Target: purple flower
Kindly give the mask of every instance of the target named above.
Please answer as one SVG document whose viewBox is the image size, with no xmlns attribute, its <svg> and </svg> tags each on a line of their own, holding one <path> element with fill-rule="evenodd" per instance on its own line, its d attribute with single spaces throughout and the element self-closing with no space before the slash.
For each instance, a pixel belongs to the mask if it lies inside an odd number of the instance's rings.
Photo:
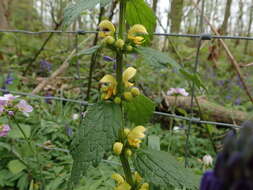
<svg viewBox="0 0 253 190">
<path fill-rule="evenodd" d="M 8 132 L 9 134 L 10 129 L 9 125 L 3 124 L 5 125 L 1 125 L 0 128 L 0 137 L 7 136 Z"/>
<path fill-rule="evenodd" d="M 167 91 L 167 95 L 170 96 L 179 96 L 177 95 L 187 96 L 190 94 L 187 92 L 186 91 L 184 88 L 171 88 L 169 89 L 171 90 Z"/>
<path fill-rule="evenodd" d="M 45 60 L 41 60 L 39 63 L 40 65 L 40 69 L 41 67 L 42 72 L 50 72 L 51 70 L 51 63 L 49 63 L 49 62 Z"/>
<path fill-rule="evenodd" d="M 16 105 L 20 112 L 21 111 L 25 116 L 29 116 L 29 113 L 33 111 L 33 107 L 26 102 L 25 100 L 22 100 Z"/>
<path fill-rule="evenodd" d="M 8 73 L 8 74 L 4 83 L 7 85 L 8 85 L 12 84 L 14 79 L 11 75 L 11 73 Z"/>
<path fill-rule="evenodd" d="M 104 61 L 111 62 L 115 62 L 117 61 L 109 56 L 103 56 Z"/>
<path fill-rule="evenodd" d="M 235 105 L 240 105 L 241 104 L 241 100 L 239 96 L 234 102 Z"/>
<path fill-rule="evenodd" d="M 203 176 L 201 181 L 200 190 L 225 190 L 224 185 L 220 179 L 216 177 L 213 171 L 207 171 Z"/>
</svg>

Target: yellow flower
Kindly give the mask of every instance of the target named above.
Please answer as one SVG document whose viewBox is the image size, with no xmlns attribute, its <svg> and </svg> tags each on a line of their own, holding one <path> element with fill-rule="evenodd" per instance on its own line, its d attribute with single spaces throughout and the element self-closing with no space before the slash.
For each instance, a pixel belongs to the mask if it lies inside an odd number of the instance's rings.
<svg viewBox="0 0 253 190">
<path fill-rule="evenodd" d="M 100 81 L 100 83 L 108 83 L 108 87 L 103 89 L 107 92 L 105 92 L 106 96 L 105 94 L 104 99 L 109 99 L 111 96 L 116 95 L 117 82 L 115 78 L 111 75 L 105 75 Z"/>
<path fill-rule="evenodd" d="M 123 147 L 123 144 L 120 142 L 116 142 L 115 144 L 114 142 L 113 149 L 113 150 L 116 155 L 120 155 L 122 151 Z"/>
<path fill-rule="evenodd" d="M 111 178 L 117 182 L 117 184 L 121 184 L 125 182 L 124 178 L 119 174 L 117 173 L 113 173 L 111 177 Z"/>
<path fill-rule="evenodd" d="M 140 176 L 138 172 L 136 172 L 134 173 L 134 177 L 135 181 L 139 184 L 142 180 L 142 177 Z"/>
<path fill-rule="evenodd" d="M 106 95 L 102 97 L 106 100 L 110 98 L 111 96 L 116 95 L 117 83 L 116 78 L 111 75 L 105 75 L 100 81 L 100 83 L 108 83 L 108 85 L 107 87 L 103 87 L 102 90 Z M 132 67 L 128 67 L 123 73 L 122 78 L 123 82 L 125 86 L 125 87 L 129 87 L 133 86 L 133 83 L 130 83 L 129 80 L 134 77 L 134 76 L 136 73 L 136 69 Z"/>
<path fill-rule="evenodd" d="M 115 32 L 115 28 L 113 24 L 108 20 L 104 20 L 100 22 L 99 27 L 100 32 L 99 30 L 99 36 L 103 38 L 107 36 L 113 36 Z"/>
<path fill-rule="evenodd" d="M 124 179 L 120 174 L 115 173 L 113 174 L 112 175 L 112 179 L 114 179 L 116 181 L 117 185 L 114 189 L 117 190 L 131 190 L 131 187 Z"/>
<path fill-rule="evenodd" d="M 131 190 L 131 186 L 126 182 L 125 182 L 121 184 L 116 187 L 115 186 L 115 190 Z"/>
<path fill-rule="evenodd" d="M 128 143 L 132 146 L 138 148 L 140 147 L 140 143 L 143 141 L 139 140 L 145 137 L 144 131 L 145 133 L 146 129 L 142 126 L 138 126 L 136 127 L 129 132 L 127 136 L 128 140 Z"/>
<path fill-rule="evenodd" d="M 141 188 L 138 190 L 149 190 L 149 184 L 147 183 L 143 183 L 145 184 L 142 184 Z"/>
<path fill-rule="evenodd" d="M 139 45 L 143 43 L 144 41 L 144 37 L 141 35 L 147 35 L 148 33 L 146 29 L 143 25 L 139 24 L 135 24 L 137 25 L 132 26 L 128 32 L 128 39 L 132 40 L 135 44 Z"/>
<path fill-rule="evenodd" d="M 129 80 L 133 78 L 134 77 L 136 73 L 136 69 L 132 67 L 128 67 L 123 73 L 122 79 L 123 77 L 123 82 L 126 88 L 133 86 L 134 84 L 129 82 Z"/>
</svg>

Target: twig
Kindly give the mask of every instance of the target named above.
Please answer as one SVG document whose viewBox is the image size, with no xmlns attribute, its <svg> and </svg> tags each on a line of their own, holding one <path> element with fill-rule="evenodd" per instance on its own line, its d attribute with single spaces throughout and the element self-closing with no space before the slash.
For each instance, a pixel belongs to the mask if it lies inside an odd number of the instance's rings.
<svg viewBox="0 0 253 190">
<path fill-rule="evenodd" d="M 53 80 L 62 73 L 69 67 L 69 62 L 74 56 L 76 52 L 76 49 L 74 49 L 63 63 L 49 78 L 47 78 L 44 80 L 38 85 L 37 86 L 32 92 L 32 94 L 36 94 L 40 92 L 47 84 Z M 88 41 L 91 38 L 88 38 L 84 40 L 80 45 L 80 46 L 84 43 Z"/>
</svg>

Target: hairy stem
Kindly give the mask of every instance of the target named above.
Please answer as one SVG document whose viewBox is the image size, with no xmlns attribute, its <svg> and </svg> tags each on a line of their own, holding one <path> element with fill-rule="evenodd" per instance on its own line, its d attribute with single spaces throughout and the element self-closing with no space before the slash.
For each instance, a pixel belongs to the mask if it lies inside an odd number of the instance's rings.
<svg viewBox="0 0 253 190">
<path fill-rule="evenodd" d="M 116 57 L 117 65 L 116 71 L 117 87 L 117 94 L 121 97 L 122 97 L 123 89 L 122 77 L 123 69 L 123 54 L 121 50 L 118 50 L 117 53 Z M 131 171 L 130 165 L 128 159 L 125 155 L 123 149 L 122 153 L 123 152 L 120 156 L 120 158 L 124 172 L 126 180 L 129 185 L 131 185 L 132 189 L 134 188 L 134 184 Z M 125 20 L 126 0 L 121 0 L 120 3 L 120 7 L 119 24 L 119 28 L 118 39 L 120 39 L 124 40 L 124 33 L 126 25 Z M 124 122 L 124 110 L 121 103 L 122 117 L 122 128 L 120 133 L 122 132 L 123 134 Z M 120 136 L 122 136 L 121 133 Z"/>
</svg>

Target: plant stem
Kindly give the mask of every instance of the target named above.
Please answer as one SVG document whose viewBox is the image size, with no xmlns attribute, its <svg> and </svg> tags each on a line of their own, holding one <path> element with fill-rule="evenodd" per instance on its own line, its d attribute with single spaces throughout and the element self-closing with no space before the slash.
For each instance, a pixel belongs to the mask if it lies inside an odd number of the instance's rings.
<svg viewBox="0 0 253 190">
<path fill-rule="evenodd" d="M 42 184 L 40 187 L 41 190 L 45 189 L 44 188 L 44 179 L 42 173 L 42 167 L 40 163 L 38 155 L 36 149 L 34 150 L 33 148 L 30 140 L 27 136 L 22 128 L 16 120 L 15 117 L 11 117 L 11 118 L 15 123 L 22 134 L 29 147 L 31 151 L 35 156 L 37 163 L 39 166 L 40 182 L 41 180 Z"/>
<path fill-rule="evenodd" d="M 117 65 L 116 71 L 117 87 L 117 94 L 121 97 L 122 97 L 123 89 L 122 77 L 123 69 L 123 54 L 121 50 L 118 50 L 117 53 L 116 57 Z M 120 159 L 122 164 L 125 176 L 127 182 L 132 188 L 132 190 L 134 190 L 134 184 L 131 171 L 130 165 L 127 157 L 126 157 L 124 153 L 124 148 L 121 155 L 120 154 Z M 126 25 L 125 22 L 125 16 L 126 4 L 126 0 L 121 0 L 120 3 L 119 28 L 118 39 L 120 39 L 124 40 L 124 33 Z M 121 103 L 122 119 L 122 128 L 119 135 L 120 137 L 121 139 L 124 128 L 124 110 Z"/>
</svg>

